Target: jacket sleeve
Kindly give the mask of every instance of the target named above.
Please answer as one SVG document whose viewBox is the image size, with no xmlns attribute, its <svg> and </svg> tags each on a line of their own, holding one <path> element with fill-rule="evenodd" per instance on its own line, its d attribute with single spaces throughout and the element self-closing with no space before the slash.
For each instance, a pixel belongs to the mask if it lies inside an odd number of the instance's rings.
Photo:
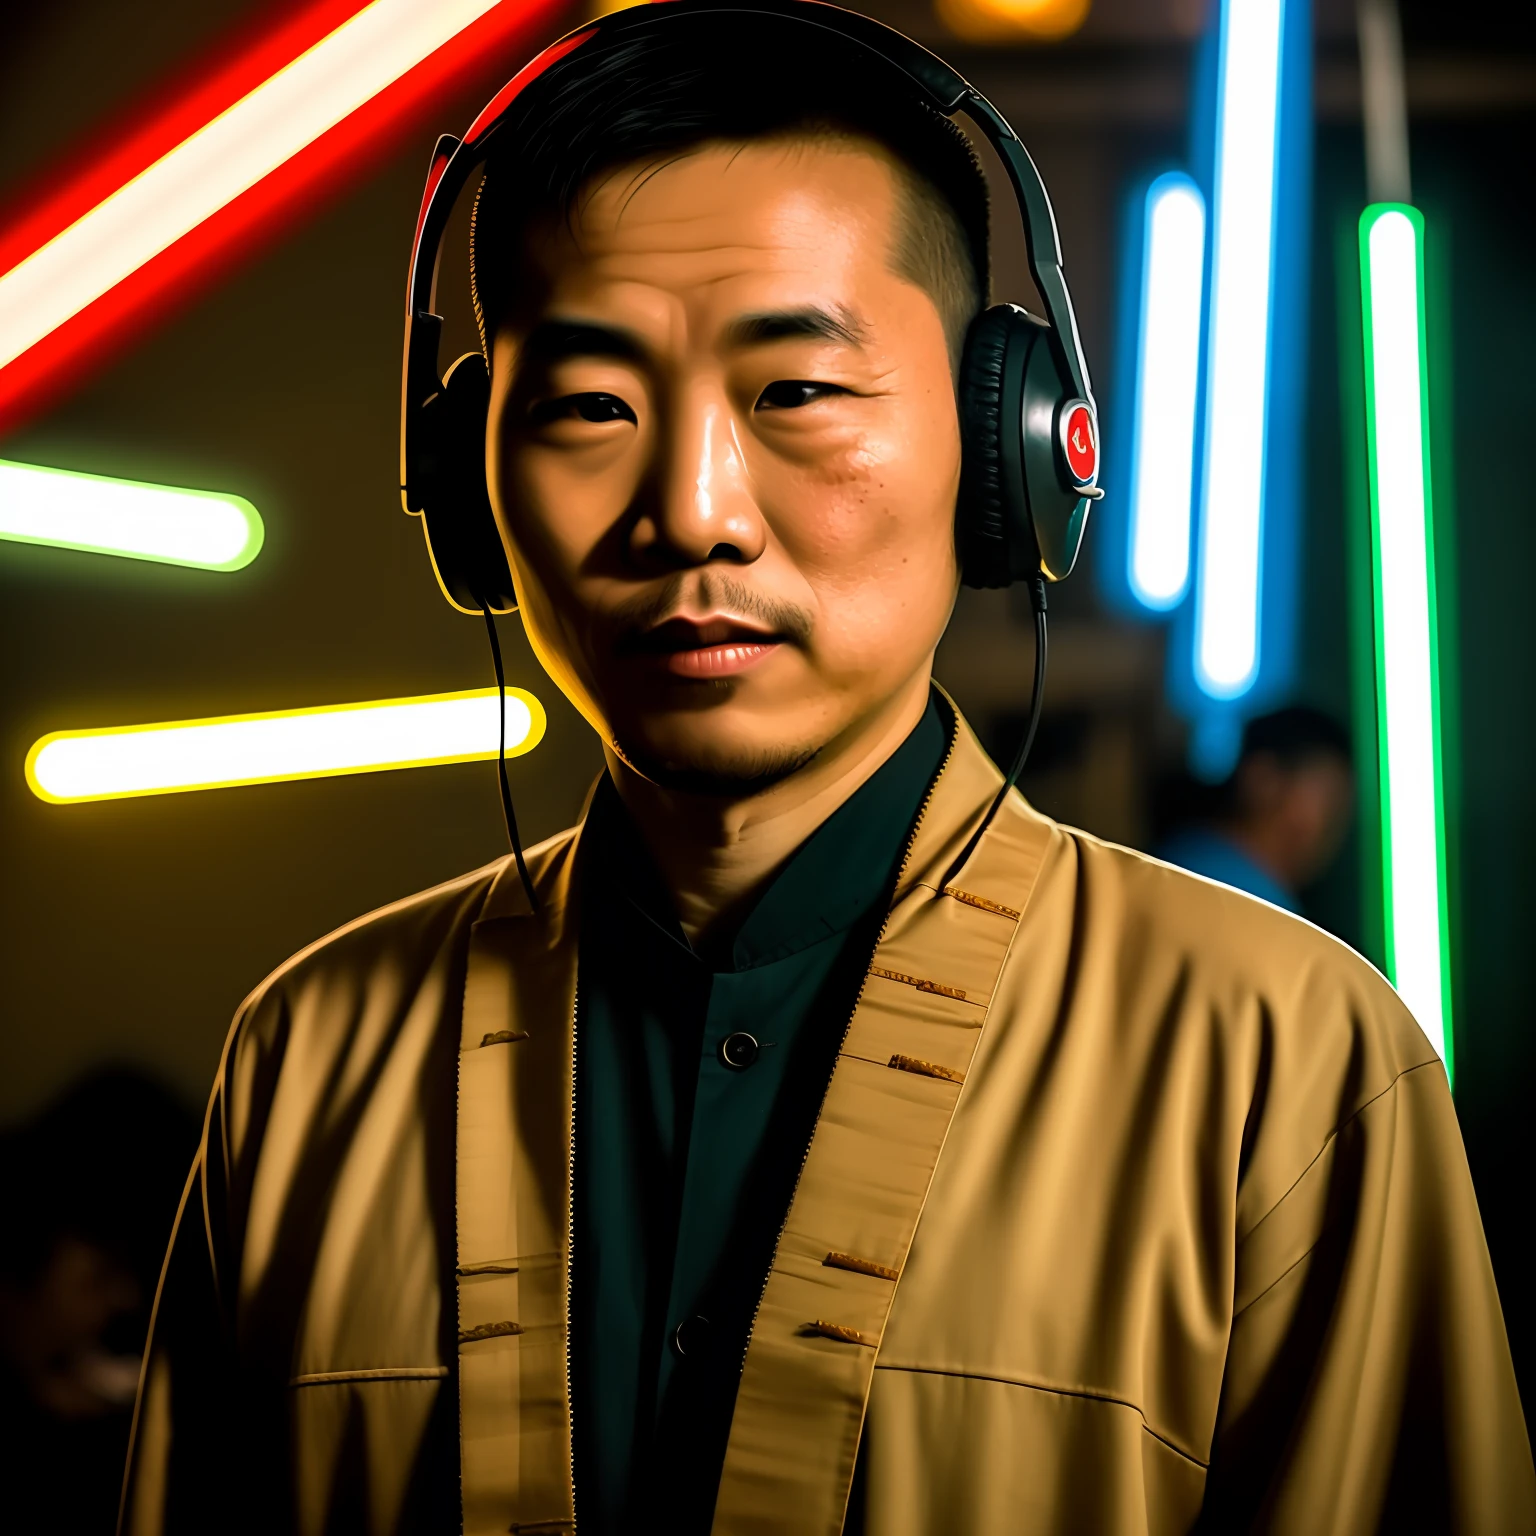
<svg viewBox="0 0 1536 1536">
<path fill-rule="evenodd" d="M 1404 1070 L 1340 1126 L 1287 1191 L 1238 1241 L 1232 1328 L 1201 1530 L 1366 1533 L 1391 1530 L 1509 1533 L 1536 1531 L 1536 1477 L 1488 1253 L 1446 1079 L 1438 1060 Z"/>
<path fill-rule="evenodd" d="M 233 1411 L 237 1398 L 228 1330 L 220 1296 L 220 1260 L 216 1240 L 225 1191 L 219 1124 L 220 1095 L 216 1090 L 205 1134 L 181 1202 L 155 1302 L 136 1407 L 119 1524 L 119 1536 L 158 1536 L 209 1529 L 212 1512 L 228 1504 L 230 1492 L 227 1463 L 237 1428 Z"/>
</svg>

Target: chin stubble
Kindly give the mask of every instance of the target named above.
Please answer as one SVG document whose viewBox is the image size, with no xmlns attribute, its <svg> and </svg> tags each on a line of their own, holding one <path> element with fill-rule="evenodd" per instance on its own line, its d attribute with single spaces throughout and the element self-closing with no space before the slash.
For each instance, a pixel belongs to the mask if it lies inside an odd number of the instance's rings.
<svg viewBox="0 0 1536 1536">
<path fill-rule="evenodd" d="M 786 748 L 761 752 L 752 757 L 727 764 L 680 763 L 631 750 L 616 741 L 613 749 L 631 769 L 649 781 L 670 792 L 722 799 L 744 799 L 778 784 L 810 764 L 820 753 L 820 747 Z"/>
</svg>

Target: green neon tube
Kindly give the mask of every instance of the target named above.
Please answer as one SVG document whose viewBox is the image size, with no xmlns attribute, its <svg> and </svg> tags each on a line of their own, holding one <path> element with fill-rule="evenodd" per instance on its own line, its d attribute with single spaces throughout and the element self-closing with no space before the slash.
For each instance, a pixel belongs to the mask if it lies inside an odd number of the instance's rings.
<svg viewBox="0 0 1536 1536">
<path fill-rule="evenodd" d="M 0 539 L 222 572 L 239 570 L 254 560 L 262 546 L 265 527 L 251 502 L 235 495 L 169 487 L 57 469 L 0 461 Z"/>
<path fill-rule="evenodd" d="M 1382 203 L 1368 207 L 1359 220 L 1373 578 L 1384 924 L 1388 975 L 1452 1074 L 1453 1064 L 1451 965 L 1447 874 L 1424 291 L 1424 225 L 1421 213 L 1406 204 Z"/>
</svg>

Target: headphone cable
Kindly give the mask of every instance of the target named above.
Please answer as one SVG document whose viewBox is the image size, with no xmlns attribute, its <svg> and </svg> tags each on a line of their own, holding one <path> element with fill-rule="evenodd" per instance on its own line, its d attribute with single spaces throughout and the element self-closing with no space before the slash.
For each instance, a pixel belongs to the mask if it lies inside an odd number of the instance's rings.
<svg viewBox="0 0 1536 1536">
<path fill-rule="evenodd" d="M 540 913 L 541 904 L 525 860 L 516 820 L 505 762 L 506 742 L 506 688 L 503 663 L 498 634 L 492 610 L 483 603 L 482 608 L 491 648 L 498 691 L 499 748 L 497 761 L 500 798 L 506 830 L 522 884 L 534 914 Z"/>
<path fill-rule="evenodd" d="M 1009 793 L 1016 785 L 1034 744 L 1042 714 L 1047 657 L 1047 603 L 1044 577 L 1037 572 L 1030 580 L 1029 589 L 1035 624 L 1035 661 L 1032 692 L 1027 727 L 1006 774 L 984 817 L 946 873 L 940 889 L 947 889 L 966 864 Z"/>
</svg>

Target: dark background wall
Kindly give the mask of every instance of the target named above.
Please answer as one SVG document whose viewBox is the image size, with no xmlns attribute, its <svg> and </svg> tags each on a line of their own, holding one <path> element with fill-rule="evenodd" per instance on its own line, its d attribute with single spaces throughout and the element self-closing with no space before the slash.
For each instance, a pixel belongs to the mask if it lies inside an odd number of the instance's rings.
<svg viewBox="0 0 1536 1536">
<path fill-rule="evenodd" d="M 1531 985 L 1531 927 L 1536 908 L 1536 811 L 1531 766 L 1536 759 L 1536 623 L 1529 578 L 1536 567 L 1536 498 L 1525 466 L 1536 420 L 1536 383 L 1531 366 L 1536 320 L 1531 256 L 1536 230 L 1530 194 L 1531 118 L 1522 117 L 1483 125 L 1449 125 L 1416 145 L 1424 208 L 1449 231 L 1445 290 L 1450 296 L 1456 503 L 1461 717 L 1458 805 L 1461 1052 L 1457 1100 L 1529 1407 L 1536 1382 L 1536 1266 L 1530 1242 L 1530 1177 L 1536 1169 L 1532 1100 L 1536 1085 L 1536 993 Z"/>
</svg>

